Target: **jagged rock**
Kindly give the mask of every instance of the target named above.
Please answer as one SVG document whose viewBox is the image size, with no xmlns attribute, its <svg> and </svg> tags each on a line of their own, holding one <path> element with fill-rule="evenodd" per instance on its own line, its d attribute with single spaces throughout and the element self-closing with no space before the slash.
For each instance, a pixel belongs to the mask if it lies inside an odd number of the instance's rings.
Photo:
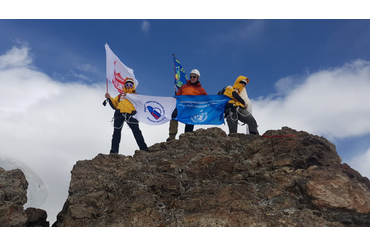
<svg viewBox="0 0 370 247">
<path fill-rule="evenodd" d="M 149 148 L 149 152 L 136 151 L 134 156 L 100 154 L 92 160 L 78 161 L 73 168 L 68 197 L 53 226 L 247 226 L 370 226 L 370 181 L 346 164 L 342 164 L 334 145 L 325 139 L 305 132 L 284 127 L 280 130 L 268 131 L 262 136 L 235 134 L 227 136 L 225 132 L 218 128 L 202 129 L 180 135 L 179 140 L 155 144 Z"/>
<path fill-rule="evenodd" d="M 29 208 L 25 211 L 22 206 L 27 202 L 27 193 L 28 183 L 24 174 L 20 169 L 16 169 L 7 171 L 0 167 L 0 227 L 11 227 L 34 226 L 49 226 L 49 224 L 46 220 L 46 211 L 39 209 L 31 209 Z"/>
<path fill-rule="evenodd" d="M 46 220 L 47 218 L 47 212 L 41 209 L 31 208 L 27 208 L 26 211 L 26 213 L 28 217 L 27 223 L 27 227 L 49 227 L 50 225 L 48 221 Z"/>
<path fill-rule="evenodd" d="M 23 173 L 20 169 L 16 169 L 7 171 L 0 167 L 0 227 L 9 226 L 13 226 L 17 227 L 26 225 L 27 219 L 27 215 L 23 209 L 23 205 L 27 202 L 27 191 L 28 183 Z"/>
</svg>

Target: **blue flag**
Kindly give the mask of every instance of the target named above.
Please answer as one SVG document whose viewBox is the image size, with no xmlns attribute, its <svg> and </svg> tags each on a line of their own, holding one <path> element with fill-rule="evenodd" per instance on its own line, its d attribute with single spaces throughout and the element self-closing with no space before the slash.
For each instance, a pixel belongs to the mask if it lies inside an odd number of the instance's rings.
<svg viewBox="0 0 370 247">
<path fill-rule="evenodd" d="M 224 110 L 226 105 L 230 98 L 224 95 L 195 95 L 197 96 L 189 95 L 183 95 L 179 96 L 176 96 L 177 100 L 176 105 L 178 113 L 175 119 L 176 120 L 186 124 L 197 125 L 220 125 L 224 123 Z"/>
<path fill-rule="evenodd" d="M 185 84 L 186 84 L 188 79 L 186 75 L 185 71 L 180 63 L 176 58 L 174 54 L 173 53 L 174 63 L 175 81 L 175 92 L 177 92 L 180 87 Z"/>
</svg>

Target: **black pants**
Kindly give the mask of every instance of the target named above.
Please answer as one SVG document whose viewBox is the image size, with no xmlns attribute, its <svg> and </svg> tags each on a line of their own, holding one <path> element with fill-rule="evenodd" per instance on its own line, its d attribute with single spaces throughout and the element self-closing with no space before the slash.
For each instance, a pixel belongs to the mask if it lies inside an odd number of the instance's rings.
<svg viewBox="0 0 370 247">
<path fill-rule="evenodd" d="M 185 134 L 187 132 L 192 132 L 194 128 L 194 125 L 186 124 L 185 125 L 185 132 L 184 130 Z"/>
<path fill-rule="evenodd" d="M 229 130 L 229 133 L 237 133 L 238 124 L 238 120 L 248 125 L 249 130 L 250 134 L 256 135 L 260 135 L 257 129 L 258 126 L 256 121 L 252 114 L 251 114 L 245 109 L 241 108 L 240 107 L 238 111 L 236 107 L 227 107 L 225 111 L 225 115 Z"/>
<path fill-rule="evenodd" d="M 148 150 L 147 146 L 145 142 L 141 131 L 139 127 L 139 122 L 134 118 L 133 118 L 131 114 L 115 114 L 114 121 L 114 130 L 112 138 L 111 149 L 110 153 L 118 153 L 119 151 L 119 146 L 121 139 L 121 134 L 125 119 L 133 134 L 138 146 L 140 150 Z"/>
</svg>

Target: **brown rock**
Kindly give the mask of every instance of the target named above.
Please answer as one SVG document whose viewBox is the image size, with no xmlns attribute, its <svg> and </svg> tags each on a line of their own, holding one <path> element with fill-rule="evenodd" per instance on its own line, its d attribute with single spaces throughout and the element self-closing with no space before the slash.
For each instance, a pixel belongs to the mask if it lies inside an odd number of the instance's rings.
<svg viewBox="0 0 370 247">
<path fill-rule="evenodd" d="M 28 183 L 25 176 L 21 170 L 17 169 L 6 171 L 0 167 L 0 227 L 11 227 L 34 226 L 49 226 L 49 222 L 46 221 L 47 215 L 45 211 L 40 209 L 28 208 L 25 212 L 23 206 L 27 201 L 27 193 Z"/>
<path fill-rule="evenodd" d="M 8 227 L 16 226 L 15 227 L 25 226 L 27 221 L 27 216 L 23 209 L 23 205 L 27 202 L 27 190 L 28 184 L 25 177 L 23 173 L 20 169 L 16 169 L 7 171 L 0 167 L 0 226 L 3 227 L 5 226 Z"/>
<path fill-rule="evenodd" d="M 41 209 L 32 208 L 28 208 L 27 207 L 26 212 L 28 218 L 27 223 L 27 227 L 49 227 L 49 223 L 50 222 L 46 221 L 47 217 L 47 212 Z"/>
<path fill-rule="evenodd" d="M 134 156 L 100 154 L 92 160 L 78 161 L 73 168 L 68 199 L 53 226 L 238 226 L 370 226 L 370 181 L 346 164 L 342 164 L 334 145 L 324 138 L 285 127 L 280 130 L 268 131 L 262 136 L 235 134 L 228 136 L 219 128 L 202 129 L 181 135 L 179 140 L 163 143 L 158 143 L 148 148 L 150 152 L 136 151 Z"/>
</svg>

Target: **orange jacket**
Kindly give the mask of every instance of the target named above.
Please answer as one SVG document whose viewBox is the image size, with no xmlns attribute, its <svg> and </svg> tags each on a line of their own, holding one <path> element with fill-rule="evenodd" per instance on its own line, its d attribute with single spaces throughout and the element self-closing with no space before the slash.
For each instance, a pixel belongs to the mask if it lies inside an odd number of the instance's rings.
<svg viewBox="0 0 370 247">
<path fill-rule="evenodd" d="M 188 80 L 187 83 L 180 87 L 176 94 L 177 96 L 182 95 L 208 95 L 203 87 L 202 87 L 200 82 L 199 81 L 195 84 L 191 84 L 190 80 L 189 82 Z"/>
</svg>

